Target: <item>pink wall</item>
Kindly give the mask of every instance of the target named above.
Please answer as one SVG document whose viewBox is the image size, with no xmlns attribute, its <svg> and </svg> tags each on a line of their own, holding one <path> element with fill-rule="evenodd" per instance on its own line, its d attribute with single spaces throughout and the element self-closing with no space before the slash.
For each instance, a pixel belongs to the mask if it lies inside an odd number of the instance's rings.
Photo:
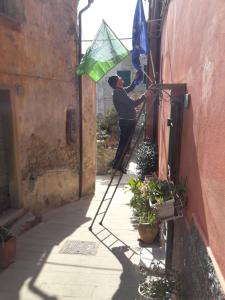
<svg viewBox="0 0 225 300">
<path fill-rule="evenodd" d="M 189 108 L 184 110 L 184 115 L 182 139 L 180 175 L 188 177 L 188 200 L 187 217 L 190 222 L 192 216 L 194 216 L 198 224 L 200 232 L 208 247 L 215 264 L 219 266 L 219 270 L 225 278 L 225 189 L 225 99 L 225 60 L 224 56 L 225 50 L 225 9 L 224 0 L 213 1 L 209 0 L 175 0 L 170 2 L 168 13 L 163 28 L 162 38 L 161 59 L 163 63 L 161 67 L 162 72 L 161 77 L 164 83 L 187 83 L 188 92 L 191 96 Z M 162 157 L 160 172 L 164 173 L 163 161 L 166 155 L 164 151 L 167 138 L 165 126 L 160 124 L 160 153 Z M 160 121 L 167 118 L 168 109 L 165 109 L 165 102 L 161 108 Z"/>
</svg>

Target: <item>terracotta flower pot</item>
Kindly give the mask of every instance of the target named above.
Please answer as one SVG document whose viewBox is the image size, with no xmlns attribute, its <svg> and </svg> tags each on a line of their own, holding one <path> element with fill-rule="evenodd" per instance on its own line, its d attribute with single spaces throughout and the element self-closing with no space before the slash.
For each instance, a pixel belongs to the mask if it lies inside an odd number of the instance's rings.
<svg viewBox="0 0 225 300">
<path fill-rule="evenodd" d="M 13 235 L 10 239 L 5 242 L 1 242 L 0 245 L 0 268 L 5 268 L 9 266 L 9 265 L 15 261 L 16 253 L 16 237 L 14 236 Z"/>
<path fill-rule="evenodd" d="M 138 230 L 140 237 L 141 240 L 145 243 L 149 244 L 153 242 L 159 230 L 158 226 L 151 226 L 147 223 L 140 223 L 138 226 Z"/>
</svg>

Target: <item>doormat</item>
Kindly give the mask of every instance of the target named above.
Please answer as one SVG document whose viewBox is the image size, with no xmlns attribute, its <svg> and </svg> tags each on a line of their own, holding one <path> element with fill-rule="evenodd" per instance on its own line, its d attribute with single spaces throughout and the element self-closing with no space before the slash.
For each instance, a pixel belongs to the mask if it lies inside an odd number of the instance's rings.
<svg viewBox="0 0 225 300">
<path fill-rule="evenodd" d="M 98 244 L 94 242 L 85 241 L 67 240 L 62 247 L 59 252 L 61 254 L 73 254 L 90 255 L 96 255 L 98 246 Z"/>
</svg>

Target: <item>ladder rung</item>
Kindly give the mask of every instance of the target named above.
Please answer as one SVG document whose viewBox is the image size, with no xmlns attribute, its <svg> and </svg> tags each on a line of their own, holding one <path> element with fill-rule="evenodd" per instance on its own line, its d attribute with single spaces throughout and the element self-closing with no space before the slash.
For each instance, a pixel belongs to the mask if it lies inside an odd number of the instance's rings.
<svg viewBox="0 0 225 300">
<path fill-rule="evenodd" d="M 102 241 L 106 240 L 110 235 L 111 237 L 111 233 L 103 239 L 100 241 Z"/>
<path fill-rule="evenodd" d="M 96 215 L 101 215 L 105 213 L 106 211 L 102 212 L 101 212 Z"/>
<path fill-rule="evenodd" d="M 112 197 L 108 198 L 106 198 L 101 201 L 107 201 L 112 199 Z"/>
</svg>

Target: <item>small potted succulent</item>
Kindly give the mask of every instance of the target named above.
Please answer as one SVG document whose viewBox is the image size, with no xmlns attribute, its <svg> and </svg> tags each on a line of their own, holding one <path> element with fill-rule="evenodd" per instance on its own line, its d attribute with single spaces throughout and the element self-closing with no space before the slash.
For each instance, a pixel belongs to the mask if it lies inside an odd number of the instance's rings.
<svg viewBox="0 0 225 300">
<path fill-rule="evenodd" d="M 0 268 L 5 268 L 15 261 L 16 253 L 16 238 L 7 228 L 0 226 Z"/>
</svg>

